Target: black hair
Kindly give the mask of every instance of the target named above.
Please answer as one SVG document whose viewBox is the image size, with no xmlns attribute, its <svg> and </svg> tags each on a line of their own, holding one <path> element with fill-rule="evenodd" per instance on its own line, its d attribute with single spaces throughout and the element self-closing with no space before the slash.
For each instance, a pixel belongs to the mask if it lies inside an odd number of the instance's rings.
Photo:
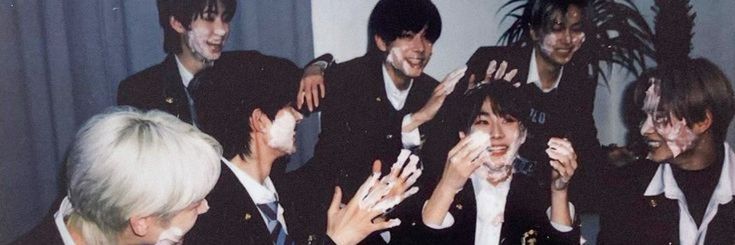
<svg viewBox="0 0 735 245">
<path fill-rule="evenodd" d="M 236 0 L 157 0 L 158 13 L 159 17 L 159 25 L 163 28 L 164 34 L 164 40 L 163 47 L 165 52 L 169 54 L 176 54 L 181 52 L 181 35 L 173 29 L 169 22 L 170 17 L 173 17 L 185 27 L 189 29 L 192 21 L 203 17 L 205 10 L 214 11 L 218 11 L 218 2 L 224 7 L 222 19 L 227 22 L 230 22 L 236 10 Z"/>
<path fill-rule="evenodd" d="M 520 89 L 516 88 L 509 82 L 502 80 L 494 80 L 490 82 L 482 84 L 468 91 L 460 103 L 460 112 L 459 129 L 465 132 L 469 132 L 469 130 L 478 116 L 480 115 L 482 106 L 485 100 L 489 98 L 492 103 L 493 112 L 502 117 L 511 117 L 519 121 L 522 128 L 529 123 L 530 106 L 521 93 Z"/>
<path fill-rule="evenodd" d="M 540 30 L 549 31 L 545 29 L 550 26 L 554 12 L 558 10 L 563 14 L 567 12 L 570 5 L 575 5 L 584 11 L 587 5 L 587 0 L 532 0 L 531 8 L 526 8 L 527 13 L 524 13 L 524 16 L 528 16 L 529 26 L 532 30 Z"/>
<path fill-rule="evenodd" d="M 204 76 L 212 76 L 203 82 L 194 93 L 195 103 L 197 110 L 197 125 L 199 129 L 215 138 L 223 146 L 223 157 L 230 160 L 237 155 L 244 157 L 251 155 L 250 143 L 251 139 L 250 117 L 255 109 L 260 109 L 270 120 L 274 120 L 278 111 L 288 106 L 293 106 L 296 95 L 297 77 L 291 77 L 275 71 L 266 71 L 264 79 L 250 79 L 244 81 L 237 76 L 229 75 L 227 71 L 215 70 L 216 66 L 205 71 Z M 237 79 L 222 79 L 218 77 L 234 77 Z M 276 69 L 280 69 L 274 65 Z"/>
<path fill-rule="evenodd" d="M 377 52 L 378 49 L 374 40 L 375 35 L 379 36 L 388 44 L 399 38 L 406 36 L 408 32 L 417 33 L 426 27 L 426 37 L 432 44 L 440 37 L 442 26 L 442 21 L 436 6 L 429 0 L 381 0 L 376 5 L 372 11 L 369 19 L 368 28 L 368 52 Z"/>
<path fill-rule="evenodd" d="M 660 65 L 643 76 L 636 85 L 634 100 L 639 109 L 645 99 L 645 92 L 651 84 L 649 79 L 654 78 L 660 80 L 660 99 L 658 111 L 667 112 L 680 119 L 686 119 L 688 127 L 705 119 L 708 110 L 712 115 L 712 123 L 711 128 L 714 139 L 718 144 L 725 141 L 728 127 L 735 111 L 735 100 L 731 83 L 724 74 L 715 64 L 704 58 L 686 59 L 675 62 L 670 62 Z"/>
</svg>

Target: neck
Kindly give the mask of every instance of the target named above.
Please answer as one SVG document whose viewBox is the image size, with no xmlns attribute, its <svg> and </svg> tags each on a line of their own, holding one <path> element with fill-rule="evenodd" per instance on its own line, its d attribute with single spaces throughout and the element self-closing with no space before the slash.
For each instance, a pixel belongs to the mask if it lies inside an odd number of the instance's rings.
<svg viewBox="0 0 735 245">
<path fill-rule="evenodd" d="M 195 57 L 190 48 L 182 43 L 181 52 L 176 55 L 179 60 L 186 69 L 193 74 L 196 74 L 205 68 L 206 68 L 205 62 L 200 58 Z"/>
<path fill-rule="evenodd" d="M 562 66 L 554 64 L 546 59 L 541 53 L 540 49 L 537 48 L 535 54 L 537 70 L 543 89 L 547 89 L 551 88 L 556 81 L 560 73 Z"/>
<path fill-rule="evenodd" d="M 229 161 L 234 164 L 237 168 L 245 172 L 261 184 L 264 184 L 265 179 L 269 176 L 274 161 L 279 157 L 275 150 L 268 146 L 266 141 L 256 133 L 252 133 L 250 138 L 254 140 L 250 143 L 251 154 L 243 158 L 239 154 Z"/>
<path fill-rule="evenodd" d="M 404 90 L 408 89 L 411 78 L 407 76 L 387 62 L 384 62 L 384 66 L 389 76 L 392 80 L 395 86 L 400 90 Z"/>
<path fill-rule="evenodd" d="M 718 154 L 721 147 L 715 143 L 715 141 L 707 134 L 702 136 L 702 138 L 692 143 L 695 145 L 692 148 L 681 154 L 673 160 L 674 165 L 681 169 L 691 171 L 702 170 L 716 163 Z"/>
</svg>

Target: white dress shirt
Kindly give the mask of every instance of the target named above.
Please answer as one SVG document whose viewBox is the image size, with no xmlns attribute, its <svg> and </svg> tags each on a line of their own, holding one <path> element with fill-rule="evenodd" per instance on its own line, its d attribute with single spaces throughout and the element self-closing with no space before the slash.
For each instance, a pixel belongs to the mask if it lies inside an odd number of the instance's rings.
<svg viewBox="0 0 735 245">
<path fill-rule="evenodd" d="M 735 169 L 732 162 L 735 161 L 735 155 L 728 144 L 724 142 L 725 148 L 724 161 L 718 183 L 710 199 L 708 204 L 700 226 L 697 226 L 689 211 L 685 197 L 674 178 L 670 163 L 660 164 L 655 174 L 645 191 L 644 196 L 656 196 L 663 193 L 666 198 L 677 200 L 679 208 L 679 237 L 681 245 L 700 245 L 704 244 L 708 226 L 717 213 L 719 205 L 729 203 L 733 198 L 735 187 Z"/>
<path fill-rule="evenodd" d="M 527 80 L 527 84 L 534 84 L 545 93 L 550 92 L 558 87 L 561 78 L 563 73 L 563 65 L 561 68 L 557 78 L 556 78 L 554 83 L 553 83 L 551 88 L 545 89 L 542 86 L 537 64 L 536 53 L 536 49 L 534 48 L 531 55 L 528 72 Z"/>
<path fill-rule="evenodd" d="M 179 56 L 174 55 L 177 65 L 180 76 L 182 80 L 183 85 L 188 88 L 189 83 L 190 83 L 194 76 L 194 74 L 189 71 L 181 62 L 178 57 Z"/>
<path fill-rule="evenodd" d="M 475 233 L 475 244 L 481 245 L 492 244 L 499 244 L 502 225 L 504 221 L 504 213 L 512 176 L 495 186 L 491 185 L 478 170 L 469 177 L 472 182 L 476 201 L 477 215 Z M 448 212 L 440 225 L 425 224 L 430 228 L 435 229 L 444 229 L 452 226 L 455 220 L 450 212 Z M 572 230 L 572 227 L 551 221 L 550 223 L 554 229 L 563 232 L 568 232 Z M 568 203 L 570 210 L 570 217 L 575 218 L 575 209 L 573 204 Z M 546 211 L 546 215 L 551 219 L 550 206 Z"/>
<path fill-rule="evenodd" d="M 397 88 L 394 82 L 388 73 L 386 67 L 381 64 L 383 76 L 384 86 L 386 92 L 387 98 L 395 110 L 401 110 L 404 106 L 411 88 L 413 84 L 413 79 L 409 80 L 409 84 L 407 89 L 401 90 Z M 402 132 L 401 139 L 403 147 L 407 149 L 420 145 L 421 141 L 419 127 L 409 132 Z M 402 127 L 410 123 L 412 119 L 411 114 L 407 114 L 402 121 Z"/>
<path fill-rule="evenodd" d="M 267 204 L 278 200 L 278 195 L 270 177 L 266 177 L 263 184 L 258 183 L 256 180 L 244 171 L 238 168 L 232 163 L 222 157 L 221 159 L 235 175 L 247 191 L 255 204 Z M 286 233 L 288 234 L 286 223 L 283 215 L 284 209 L 279 201 L 277 215 L 277 219 Z M 269 221 L 263 212 L 259 210 L 262 219 L 266 225 Z"/>
<path fill-rule="evenodd" d="M 66 226 L 65 222 L 65 218 L 69 216 L 73 210 L 72 206 L 67 195 L 63 200 L 60 206 L 58 211 L 54 215 L 54 220 L 62 240 L 65 245 L 76 245 L 71 235 Z"/>
</svg>

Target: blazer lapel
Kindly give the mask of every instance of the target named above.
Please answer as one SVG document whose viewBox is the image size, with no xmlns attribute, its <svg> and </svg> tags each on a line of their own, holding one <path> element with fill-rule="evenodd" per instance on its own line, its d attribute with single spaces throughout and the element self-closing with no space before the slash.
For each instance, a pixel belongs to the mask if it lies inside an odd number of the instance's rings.
<svg viewBox="0 0 735 245">
<path fill-rule="evenodd" d="M 251 242 L 245 244 L 256 244 L 258 243 L 267 244 L 270 239 L 269 233 L 266 225 L 257 207 L 247 191 L 234 174 L 227 166 L 223 165 L 223 173 L 221 177 L 227 186 L 231 187 L 227 194 L 231 199 L 230 204 L 226 208 L 230 209 L 227 211 L 228 215 L 232 215 L 239 218 L 240 230 Z"/>
<path fill-rule="evenodd" d="M 165 105 L 166 111 L 172 112 L 176 116 L 183 121 L 191 123 L 191 116 L 189 112 L 187 95 L 179 72 L 177 63 L 174 55 L 168 55 L 163 63 L 164 67 L 164 72 L 162 80 L 165 82 L 165 86 L 162 98 Z"/>
</svg>

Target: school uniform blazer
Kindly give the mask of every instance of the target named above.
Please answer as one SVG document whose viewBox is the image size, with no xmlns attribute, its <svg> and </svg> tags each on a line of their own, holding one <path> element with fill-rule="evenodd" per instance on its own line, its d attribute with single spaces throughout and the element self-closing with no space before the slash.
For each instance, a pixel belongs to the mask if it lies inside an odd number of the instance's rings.
<svg viewBox="0 0 735 245">
<path fill-rule="evenodd" d="M 317 215 L 323 215 L 328 207 L 336 184 L 344 191 L 343 200 L 345 204 L 354 195 L 357 189 L 371 173 L 371 166 L 374 160 L 380 159 L 382 163 L 382 170 L 387 173 L 402 148 L 401 133 L 402 121 L 405 115 L 419 111 L 429 99 L 438 82 L 427 74 L 422 74 L 413 81 L 403 108 L 397 112 L 388 99 L 385 88 L 382 69 L 385 58 L 382 54 L 369 53 L 364 56 L 342 63 L 332 65 L 326 72 L 327 95 L 321 106 L 321 130 L 313 158 L 299 172 L 303 173 L 302 182 L 304 199 L 313 200 L 311 210 L 322 210 Z M 422 139 L 430 137 L 432 131 L 436 131 L 432 122 L 440 119 L 441 115 L 437 114 L 433 120 L 419 127 Z M 323 216 L 318 216 L 309 220 L 320 222 L 327 222 Z M 397 236 L 393 233 L 390 240 L 395 241 Z M 373 243 L 369 237 L 365 243 Z M 405 200 L 399 207 L 407 205 Z"/>
<path fill-rule="evenodd" d="M 54 217 L 52 212 L 51 214 L 46 216 L 39 225 L 12 243 L 14 245 L 28 245 L 39 244 L 60 245 L 64 244 L 59 231 L 56 225 Z"/>
<path fill-rule="evenodd" d="M 466 87 L 469 76 L 473 74 L 478 78 L 484 78 L 486 70 L 490 61 L 495 59 L 499 63 L 504 60 L 508 62 L 509 69 L 518 69 L 518 73 L 512 81 L 521 83 L 520 87 L 532 108 L 530 125 L 526 125 L 527 130 L 527 138 L 518 153 L 525 158 L 540 163 L 548 163 L 548 157 L 545 152 L 549 137 L 564 137 L 570 140 L 578 156 L 579 167 L 575 175 L 575 180 L 570 188 L 570 194 L 574 203 L 582 210 L 596 209 L 595 203 L 590 202 L 596 198 L 593 190 L 587 190 L 584 186 L 593 186 L 605 158 L 597 136 L 597 131 L 594 120 L 593 112 L 597 82 L 591 79 L 582 52 L 577 52 L 570 62 L 563 66 L 563 72 L 554 96 L 549 99 L 540 98 L 541 90 L 534 84 L 527 84 L 532 47 L 479 47 L 467 62 L 468 70 L 458 87 Z M 530 175 L 535 175 L 544 188 L 548 187 L 550 166 L 546 164 L 538 164 L 538 168 Z M 545 112 L 545 118 L 539 118 L 539 114 L 533 111 L 541 111 Z"/>
<path fill-rule="evenodd" d="M 186 235 L 184 244 L 253 244 L 272 245 L 269 231 L 256 205 L 245 188 L 230 169 L 222 162 L 222 169 L 219 179 L 214 188 L 206 197 L 210 208 L 208 212 L 199 216 L 195 225 Z M 289 236 L 297 244 L 330 244 L 331 240 L 323 233 L 318 235 L 304 233 L 304 229 L 296 218 L 295 200 L 279 190 L 279 201 L 285 210 L 284 215 Z M 276 184 L 277 188 L 282 187 Z"/>
<path fill-rule="evenodd" d="M 128 105 L 145 110 L 156 109 L 164 111 L 176 116 L 184 122 L 192 123 L 187 96 L 176 62 L 175 56 L 169 54 L 162 63 L 153 66 L 128 77 L 119 83 L 117 101 L 118 105 Z M 235 79 L 247 84 L 250 79 L 262 79 L 266 77 L 271 77 L 275 74 L 281 79 L 291 81 L 294 92 L 298 87 L 302 70 L 286 59 L 263 55 L 256 51 L 230 51 L 222 53 L 221 57 L 215 61 L 213 66 L 205 71 L 215 74 L 211 79 Z"/>
<path fill-rule="evenodd" d="M 677 200 L 668 198 L 663 194 L 655 196 L 644 196 L 645 191 L 655 174 L 659 164 L 652 161 L 643 159 L 617 170 L 614 174 L 611 174 L 606 185 L 609 208 L 601 214 L 600 223 L 601 228 L 597 243 L 603 245 L 610 244 L 679 244 L 679 208 Z M 719 206 L 717 212 L 708 226 L 704 244 L 735 244 L 735 200 Z"/>
<path fill-rule="evenodd" d="M 538 244 L 579 244 L 580 238 L 580 228 L 578 220 L 572 225 L 573 229 L 568 232 L 561 232 L 552 227 L 546 212 L 549 204 L 541 200 L 543 195 L 548 195 L 548 191 L 542 191 L 535 182 L 526 175 L 514 174 L 510 186 L 505 207 L 504 218 L 500 235 L 500 244 L 530 244 L 521 241 L 529 242 L 532 238 Z M 477 205 L 474 190 L 471 181 L 467 181 L 466 185 L 456 196 L 449 210 L 455 221 L 452 226 L 444 229 L 432 229 L 422 223 L 423 235 L 416 238 L 423 242 L 416 244 L 475 244 L 475 234 L 477 218 Z"/>
</svg>

